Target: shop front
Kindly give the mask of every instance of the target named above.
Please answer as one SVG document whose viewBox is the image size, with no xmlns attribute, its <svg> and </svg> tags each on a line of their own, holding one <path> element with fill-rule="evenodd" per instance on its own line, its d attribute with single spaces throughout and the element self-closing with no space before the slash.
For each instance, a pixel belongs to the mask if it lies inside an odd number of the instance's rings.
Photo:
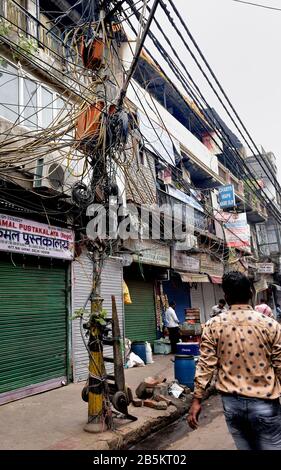
<svg viewBox="0 0 281 470">
<path fill-rule="evenodd" d="M 148 240 L 141 241 L 129 240 L 124 243 L 124 247 L 132 253 L 132 264 L 124 268 L 124 279 L 130 292 L 131 303 L 124 306 L 125 314 L 125 336 L 132 341 L 146 341 L 153 343 L 160 335 L 163 326 L 162 319 L 161 296 L 160 292 L 162 279 L 166 276 L 170 266 L 170 249 L 167 245 Z"/>
<path fill-rule="evenodd" d="M 177 250 L 173 247 L 171 250 L 171 273 L 170 280 L 166 282 L 163 282 L 163 286 L 164 292 L 170 301 L 173 300 L 176 302 L 176 313 L 181 324 L 185 321 L 185 310 L 191 307 L 189 280 L 193 275 L 199 272 L 199 263 L 197 259 L 189 255 L 184 251 Z"/>
<path fill-rule="evenodd" d="M 222 278 L 224 271 L 224 264 L 219 260 L 206 253 L 202 253 L 196 256 L 200 264 L 200 274 L 197 279 L 194 276 L 191 280 L 191 307 L 200 309 L 200 314 L 201 322 L 204 323 L 209 319 L 212 311 L 212 307 L 217 304 L 220 299 L 225 297 L 221 286 L 222 282 Z"/>
<path fill-rule="evenodd" d="M 8 215 L 1 213 L 0 218 L 0 382 L 0 405 L 23 397 L 65 385 L 71 377 L 69 332 L 70 328 L 70 262 L 73 258 L 74 234 L 70 230 Z"/>
<path fill-rule="evenodd" d="M 111 295 L 115 296 L 118 317 L 121 335 L 123 340 L 124 325 L 123 288 L 123 268 L 121 258 L 109 257 L 103 263 L 101 274 L 101 296 L 103 299 L 103 307 L 107 312 L 108 319 L 112 316 L 112 302 Z M 78 309 L 85 308 L 86 313 L 90 313 L 90 303 L 88 300 L 92 290 L 93 272 L 93 264 L 86 250 L 83 250 L 80 256 L 75 259 L 72 270 L 72 279 L 73 315 Z M 80 319 L 75 319 L 72 323 L 72 344 L 73 378 L 74 382 L 86 380 L 88 376 L 88 370 L 89 360 L 84 341 L 87 343 L 88 339 L 85 335 L 85 331 L 81 324 Z M 104 355 L 107 357 L 112 357 L 112 348 L 109 346 L 104 346 Z M 113 371 L 113 364 L 106 362 L 106 369 L 109 374 Z"/>
</svg>

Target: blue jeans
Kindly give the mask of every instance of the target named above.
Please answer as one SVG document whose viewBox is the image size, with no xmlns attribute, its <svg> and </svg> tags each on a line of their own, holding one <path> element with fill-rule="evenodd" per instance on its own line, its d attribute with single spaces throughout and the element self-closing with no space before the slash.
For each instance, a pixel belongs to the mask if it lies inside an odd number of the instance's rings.
<svg viewBox="0 0 281 470">
<path fill-rule="evenodd" d="M 281 450 L 281 408 L 279 400 L 270 400 L 260 399 L 231 395 L 222 395 L 224 413 L 227 425 L 236 445 L 237 449 L 242 450 Z"/>
</svg>

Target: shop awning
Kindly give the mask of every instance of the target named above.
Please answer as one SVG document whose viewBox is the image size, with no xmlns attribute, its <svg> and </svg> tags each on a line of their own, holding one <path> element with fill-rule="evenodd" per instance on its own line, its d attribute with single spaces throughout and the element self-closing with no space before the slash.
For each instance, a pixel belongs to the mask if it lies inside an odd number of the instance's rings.
<svg viewBox="0 0 281 470">
<path fill-rule="evenodd" d="M 182 282 L 193 283 L 204 283 L 209 282 L 209 279 L 207 275 L 191 273 L 187 273 L 179 272 L 177 273 L 180 275 Z"/>
<path fill-rule="evenodd" d="M 214 284 L 222 284 L 222 277 L 220 276 L 210 276 L 211 282 Z"/>
</svg>

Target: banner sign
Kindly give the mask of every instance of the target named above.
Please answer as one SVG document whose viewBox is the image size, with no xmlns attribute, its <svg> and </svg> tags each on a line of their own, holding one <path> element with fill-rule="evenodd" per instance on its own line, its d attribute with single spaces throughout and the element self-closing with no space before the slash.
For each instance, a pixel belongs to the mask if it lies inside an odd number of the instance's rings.
<svg viewBox="0 0 281 470">
<path fill-rule="evenodd" d="M 239 248 L 250 248 L 250 228 L 247 222 L 247 218 L 246 213 L 235 213 L 217 212 L 215 216 L 217 220 L 223 222 L 224 231 L 226 242 L 228 247 Z M 219 237 L 223 238 L 223 234 Z M 221 227 L 218 229 L 221 230 Z"/>
<path fill-rule="evenodd" d="M 225 185 L 227 186 L 222 186 L 218 188 L 219 194 L 219 202 L 220 208 L 224 209 L 231 208 L 235 207 L 236 204 L 235 199 L 234 186 L 232 185 Z"/>
<path fill-rule="evenodd" d="M 72 260 L 74 256 L 74 233 L 70 230 L 48 225 L 8 215 L 0 214 L 0 250 L 4 251 L 31 255 Z"/>
</svg>

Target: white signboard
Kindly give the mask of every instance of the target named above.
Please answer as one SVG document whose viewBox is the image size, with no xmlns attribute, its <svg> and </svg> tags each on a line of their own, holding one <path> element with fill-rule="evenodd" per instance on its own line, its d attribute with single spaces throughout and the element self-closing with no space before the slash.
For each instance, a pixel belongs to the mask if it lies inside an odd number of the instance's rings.
<svg viewBox="0 0 281 470">
<path fill-rule="evenodd" d="M 272 263 L 257 263 L 257 271 L 258 273 L 262 273 L 273 274 L 274 272 L 274 264 Z"/>
<path fill-rule="evenodd" d="M 0 250 L 10 252 L 64 259 L 73 260 L 74 252 L 74 233 L 70 230 L 44 224 L 8 215 L 0 214 Z"/>
<path fill-rule="evenodd" d="M 198 273 L 200 270 L 200 260 L 196 258 L 189 256 L 184 252 L 173 250 L 172 263 L 172 268 L 181 271 L 194 272 Z"/>
<path fill-rule="evenodd" d="M 159 266 L 170 267 L 170 247 L 166 245 L 162 245 L 152 241 L 148 240 L 133 240 L 129 239 L 124 242 L 124 246 L 130 249 L 134 252 L 132 255 L 134 261 L 144 263 L 142 264 L 147 264 Z"/>
</svg>

